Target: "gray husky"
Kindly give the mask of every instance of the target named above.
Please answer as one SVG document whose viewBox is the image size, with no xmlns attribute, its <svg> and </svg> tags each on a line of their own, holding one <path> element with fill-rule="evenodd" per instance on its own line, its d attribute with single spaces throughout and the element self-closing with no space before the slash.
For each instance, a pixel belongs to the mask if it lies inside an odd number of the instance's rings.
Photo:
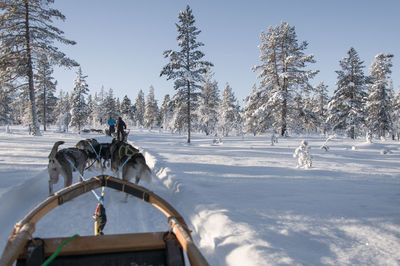
<svg viewBox="0 0 400 266">
<path fill-rule="evenodd" d="M 111 159 L 111 167 L 115 174 L 116 173 L 122 172 L 122 180 L 129 181 L 133 178 L 135 178 L 135 184 L 138 184 L 142 177 L 146 182 L 151 183 L 151 170 L 147 164 L 145 158 L 142 153 L 140 153 L 138 149 L 127 143 L 114 139 L 110 145 Z M 125 200 L 126 202 L 128 194 L 126 194 Z"/>
<path fill-rule="evenodd" d="M 48 167 L 49 179 L 49 195 L 53 194 L 53 184 L 58 183 L 60 173 L 64 178 L 64 187 L 71 186 L 73 177 L 71 173 L 77 169 L 82 176 L 85 169 L 86 163 L 88 159 L 88 156 L 86 152 L 77 148 L 69 148 L 63 149 L 58 151 L 58 147 L 64 143 L 64 141 L 57 141 L 54 145 L 48 157 L 49 159 Z M 82 181 L 81 175 L 78 180 Z"/>
</svg>

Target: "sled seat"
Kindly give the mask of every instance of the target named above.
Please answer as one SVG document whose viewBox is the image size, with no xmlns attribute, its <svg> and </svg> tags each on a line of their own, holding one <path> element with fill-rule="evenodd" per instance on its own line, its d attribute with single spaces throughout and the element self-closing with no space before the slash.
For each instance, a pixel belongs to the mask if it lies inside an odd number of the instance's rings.
<svg viewBox="0 0 400 266">
<path fill-rule="evenodd" d="M 122 234 L 114 235 L 88 236 L 78 237 L 67 243 L 60 251 L 57 257 L 52 261 L 50 265 L 121 265 L 184 265 L 183 251 L 173 233 L 157 232 L 149 233 Z M 60 245 L 69 238 L 49 238 L 45 239 L 37 239 L 28 243 L 23 254 L 19 255 L 16 266 L 23 266 L 40 265 L 55 252 Z M 36 253 L 35 249 L 42 250 Z"/>
</svg>

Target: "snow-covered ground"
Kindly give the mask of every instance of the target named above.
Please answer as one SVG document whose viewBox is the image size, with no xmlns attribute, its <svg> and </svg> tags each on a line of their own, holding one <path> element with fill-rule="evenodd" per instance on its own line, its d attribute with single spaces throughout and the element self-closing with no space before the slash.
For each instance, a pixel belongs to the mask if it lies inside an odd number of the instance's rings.
<svg viewBox="0 0 400 266">
<path fill-rule="evenodd" d="M 183 216 L 191 229 L 195 241 L 211 265 L 400 265 L 400 143 L 393 141 L 376 141 L 372 144 L 366 144 L 362 139 L 355 141 L 338 137 L 328 141 L 329 151 L 320 149 L 326 139 L 316 136 L 280 138 L 278 143 L 271 147 L 270 136 L 227 137 L 222 143 L 214 144 L 213 139 L 195 134 L 191 144 L 185 143 L 186 136 L 143 130 L 132 130 L 128 140 L 142 150 L 153 173 L 152 184 L 139 184 L 158 194 L 172 204 Z M 11 127 L 12 133 L 7 133 L 0 127 L 0 250 L 2 250 L 15 223 L 48 195 L 47 155 L 55 141 L 63 140 L 67 143 L 61 147 L 73 146 L 80 139 L 94 137 L 101 142 L 110 142 L 111 138 L 97 134 L 57 133 L 51 130 L 38 137 L 29 136 L 26 129 Z M 132 197 L 125 203 L 121 202 L 124 194 L 107 188 L 105 194 L 105 204 L 108 220 L 105 230 L 106 234 L 133 232 L 142 232 L 167 230 L 167 219 L 151 206 Z M 48 237 L 53 236 L 90 235 L 94 232 L 92 216 L 97 203 L 95 198 L 90 192 L 57 208 L 38 222 L 34 236 Z M 293 154 L 304 138 L 311 147 L 313 166 L 309 169 L 298 169 Z M 89 178 L 100 173 L 96 170 L 85 172 L 85 177 Z M 54 189 L 62 188 L 62 178 Z M 74 182 L 78 179 L 75 173 Z"/>
</svg>

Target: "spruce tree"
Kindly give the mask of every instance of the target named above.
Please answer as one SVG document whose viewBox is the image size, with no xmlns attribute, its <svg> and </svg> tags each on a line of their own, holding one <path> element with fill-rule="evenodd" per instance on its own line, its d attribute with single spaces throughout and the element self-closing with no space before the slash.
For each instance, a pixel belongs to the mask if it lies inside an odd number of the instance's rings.
<svg viewBox="0 0 400 266">
<path fill-rule="evenodd" d="M 145 104 L 144 121 L 144 126 L 149 129 L 151 129 L 158 124 L 158 107 L 157 102 L 155 99 L 154 90 L 153 86 L 150 86 L 149 90 L 149 94 L 147 96 Z"/>
<path fill-rule="evenodd" d="M 207 135 L 211 134 L 216 133 L 217 128 L 218 114 L 218 109 L 220 101 L 219 95 L 219 91 L 217 82 L 213 78 L 213 74 L 209 68 L 204 75 L 204 81 L 202 82 L 201 91 L 199 98 L 199 106 L 198 110 L 199 124 L 199 129 Z"/>
<path fill-rule="evenodd" d="M 135 103 L 135 112 L 136 126 L 141 127 L 145 126 L 144 125 L 144 119 L 145 107 L 145 103 L 144 94 L 142 90 L 139 90 Z"/>
<path fill-rule="evenodd" d="M 65 93 L 61 90 L 59 94 L 57 104 L 55 110 L 56 117 L 57 121 L 56 123 L 58 126 L 59 131 L 63 131 L 68 132 L 68 128 L 71 120 L 71 113 L 70 115 L 71 108 L 69 92 Z"/>
<path fill-rule="evenodd" d="M 314 95 L 312 99 L 312 110 L 315 115 L 316 119 L 316 125 L 320 132 L 324 134 L 326 134 L 328 127 L 326 122 L 327 116 L 327 111 L 328 113 L 327 107 L 329 99 L 327 92 L 329 87 L 322 82 L 320 82 L 314 89 Z"/>
<path fill-rule="evenodd" d="M 52 24 L 55 19 L 66 20 L 60 11 L 49 7 L 55 0 L 16 0 L 14 1 L 1 1 L 0 4 L 1 13 L 0 18 L 0 68 L 5 72 L 7 72 L 11 82 L 16 82 L 26 84 L 29 94 L 30 116 L 33 135 L 41 135 L 38 123 L 34 82 L 34 69 L 38 64 L 39 54 L 46 54 L 52 63 L 67 66 L 78 66 L 76 62 L 68 58 L 53 45 L 54 41 L 72 45 L 76 43 L 63 37 L 63 32 Z"/>
<path fill-rule="evenodd" d="M 367 104 L 367 110 L 368 114 L 367 119 L 367 124 L 369 131 L 380 137 L 384 137 L 386 133 L 392 131 L 392 123 L 391 116 L 392 108 L 390 94 L 391 94 L 388 82 L 390 78 L 392 63 L 391 59 L 394 58 L 392 54 L 385 55 L 381 53 L 376 55 L 374 61 L 371 65 L 370 70 L 371 81 Z"/>
<path fill-rule="evenodd" d="M 160 108 L 160 123 L 161 127 L 165 130 L 169 130 L 170 128 L 170 122 L 172 118 L 173 114 L 173 110 L 171 100 L 169 94 L 166 94 L 164 97 L 163 102 Z"/>
<path fill-rule="evenodd" d="M 190 143 L 191 135 L 191 127 L 192 113 L 195 107 L 194 102 L 197 91 L 200 87 L 198 83 L 202 81 L 202 75 L 206 72 L 207 66 L 212 66 L 211 62 L 203 61 L 204 53 L 198 49 L 205 44 L 196 40 L 201 31 L 194 25 L 195 20 L 191 9 L 188 4 L 185 11 L 181 11 L 178 17 L 179 21 L 177 25 L 178 35 L 177 39 L 180 50 L 178 51 L 168 50 L 164 51 L 164 57 L 170 59 L 170 61 L 161 71 L 160 76 L 166 75 L 167 80 L 174 79 L 174 88 L 179 91 L 179 96 L 175 99 L 184 100 L 186 104 L 180 103 L 176 106 L 179 108 L 184 108 L 177 113 L 186 113 L 186 118 L 184 122 L 187 124 L 187 142 Z"/>
<path fill-rule="evenodd" d="M 245 132 L 254 134 L 254 136 L 258 134 L 263 133 L 272 126 L 272 118 L 271 109 L 267 108 L 260 108 L 263 104 L 268 102 L 267 94 L 263 90 L 259 90 L 255 83 L 252 88 L 251 93 L 244 100 L 245 103 L 243 120 L 244 119 Z"/>
<path fill-rule="evenodd" d="M 114 93 L 112 88 L 109 88 L 108 92 L 105 93 L 103 101 L 101 106 L 105 116 L 106 120 L 106 121 L 111 117 L 117 120 L 118 116 L 120 115 L 119 110 L 118 104 L 116 98 L 114 97 Z"/>
<path fill-rule="evenodd" d="M 87 76 L 84 76 L 80 67 L 77 72 L 74 82 L 74 86 L 72 95 L 71 100 L 71 119 L 70 126 L 74 126 L 78 128 L 78 133 L 80 134 L 82 128 L 87 122 L 89 111 L 88 105 L 87 105 L 85 97 L 89 91 L 86 81 Z"/>
<path fill-rule="evenodd" d="M 290 107 L 294 96 L 302 93 L 303 91 L 308 90 L 312 87 L 308 82 L 319 72 L 312 70 L 305 70 L 307 63 L 315 63 L 313 55 L 305 55 L 304 52 L 308 46 L 307 42 L 298 43 L 295 28 L 285 22 L 281 22 L 281 24 L 277 26 L 269 28 L 267 33 L 261 32 L 260 58 L 263 64 L 253 67 L 253 71 L 261 71 L 257 78 L 261 79 L 259 89 L 263 93 L 262 98 L 265 99 L 258 108 L 265 112 L 266 109 L 271 114 L 274 121 L 274 127 L 279 128 L 281 136 L 284 136 L 291 125 L 288 122 L 288 117 L 292 116 Z"/>
<path fill-rule="evenodd" d="M 399 91 L 393 100 L 393 114 L 392 112 L 393 121 L 392 119 L 393 125 L 393 129 L 394 135 L 393 133 L 393 138 L 396 138 L 398 141 L 400 138 L 400 91 Z"/>
<path fill-rule="evenodd" d="M 37 96 L 37 107 L 39 123 L 40 121 L 43 125 L 43 130 L 46 131 L 47 123 L 54 123 L 55 121 L 54 110 L 56 105 L 57 99 L 54 94 L 56 90 L 57 83 L 52 76 L 53 70 L 47 57 L 44 53 L 39 56 L 39 63 L 36 75 L 35 76 L 35 84 Z"/>
<path fill-rule="evenodd" d="M 366 82 L 366 78 L 363 72 L 363 61 L 360 60 L 358 54 L 354 48 L 350 48 L 348 52 L 348 57 L 343 58 L 340 62 L 341 70 L 336 71 L 337 75 L 338 75 L 337 88 L 334 92 L 334 94 L 328 105 L 329 110 L 329 114 L 327 121 L 332 127 L 333 130 L 344 130 L 350 138 L 355 139 L 357 136 L 357 129 L 362 128 L 365 123 L 365 104 L 366 94 L 365 90 Z"/>
<path fill-rule="evenodd" d="M 7 78 L 2 75 L 0 75 L 0 123 L 3 124 L 9 124 L 15 122 L 16 117 L 15 116 L 15 107 L 16 107 L 13 103 L 17 102 L 16 101 L 16 92 L 14 87 L 12 83 L 7 82 Z"/>
<path fill-rule="evenodd" d="M 219 109 L 219 122 L 218 120 L 219 127 L 224 137 L 228 136 L 230 132 L 234 129 L 238 129 L 237 123 L 240 122 L 240 116 L 238 104 L 231 87 L 227 82 L 225 88 L 222 94 L 222 97 Z"/>
<path fill-rule="evenodd" d="M 134 118 L 134 110 L 131 101 L 127 95 L 125 95 L 121 103 L 120 108 L 120 113 L 123 119 L 127 122 L 129 121 L 132 122 Z"/>
</svg>

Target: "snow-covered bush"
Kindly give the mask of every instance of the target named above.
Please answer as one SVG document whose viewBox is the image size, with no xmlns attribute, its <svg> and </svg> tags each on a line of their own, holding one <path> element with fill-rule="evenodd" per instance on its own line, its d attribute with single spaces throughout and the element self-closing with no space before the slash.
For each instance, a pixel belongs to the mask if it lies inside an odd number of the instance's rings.
<svg viewBox="0 0 400 266">
<path fill-rule="evenodd" d="M 298 148 L 297 147 L 293 155 L 294 158 L 298 158 L 297 166 L 295 167 L 300 168 L 302 167 L 306 169 L 312 167 L 312 157 L 309 150 L 310 150 L 310 146 L 308 146 L 308 142 L 305 140 L 303 140 Z"/>
<path fill-rule="evenodd" d="M 278 143 L 278 139 L 274 133 L 273 133 L 271 137 L 271 146 L 274 146 L 275 143 Z"/>
<path fill-rule="evenodd" d="M 334 136 L 330 136 L 326 139 L 325 143 L 321 146 L 321 149 L 324 149 L 325 151 L 329 151 L 328 141 L 334 138 Z"/>
</svg>

